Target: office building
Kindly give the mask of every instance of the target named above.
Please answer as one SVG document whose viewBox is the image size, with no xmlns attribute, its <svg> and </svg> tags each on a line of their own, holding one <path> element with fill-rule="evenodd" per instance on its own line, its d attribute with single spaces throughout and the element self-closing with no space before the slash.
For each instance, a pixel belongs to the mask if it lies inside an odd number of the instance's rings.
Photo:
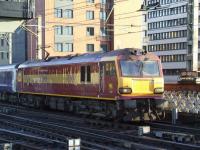
<svg viewBox="0 0 200 150">
<path fill-rule="evenodd" d="M 188 1 L 186 0 L 147 0 L 146 3 L 147 6 L 154 6 L 158 1 L 160 5 L 153 8 L 155 9 L 148 9 L 146 17 L 146 22 L 147 28 L 146 35 L 147 35 L 146 39 L 148 39 L 144 44 L 148 49 L 149 52 L 153 52 L 159 56 L 162 62 L 163 66 L 163 70 L 165 78 L 165 82 L 170 82 L 172 83 L 177 82 L 180 72 L 187 70 L 187 65 L 186 60 L 187 62 L 188 44 L 188 33 L 187 29 L 188 25 L 188 14 L 187 5 Z"/>
</svg>

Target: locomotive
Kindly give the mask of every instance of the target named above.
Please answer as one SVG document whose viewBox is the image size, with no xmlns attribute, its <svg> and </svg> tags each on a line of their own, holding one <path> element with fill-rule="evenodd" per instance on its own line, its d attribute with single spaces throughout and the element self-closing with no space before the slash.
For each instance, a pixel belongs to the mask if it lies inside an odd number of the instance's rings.
<svg viewBox="0 0 200 150">
<path fill-rule="evenodd" d="M 21 64 L 2 66 L 0 68 L 0 100 L 37 108 L 47 108 L 71 112 L 108 118 L 115 118 L 126 120 L 143 120 L 156 119 L 163 115 L 163 110 L 166 106 L 166 102 L 162 98 L 162 94 L 164 91 L 164 81 L 161 63 L 158 57 L 152 53 L 148 53 L 139 49 L 128 48 L 107 52 L 88 53 L 79 55 L 71 55 L 63 57 L 53 57 L 45 60 L 35 61 L 28 61 Z"/>
</svg>

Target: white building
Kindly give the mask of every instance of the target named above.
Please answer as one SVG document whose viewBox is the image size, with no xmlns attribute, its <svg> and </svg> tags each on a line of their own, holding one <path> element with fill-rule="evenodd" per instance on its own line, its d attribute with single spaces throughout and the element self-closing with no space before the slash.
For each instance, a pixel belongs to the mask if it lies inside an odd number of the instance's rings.
<svg viewBox="0 0 200 150">
<path fill-rule="evenodd" d="M 161 59 L 163 66 L 163 70 L 165 78 L 165 82 L 176 82 L 178 78 L 179 72 L 186 70 L 187 42 L 187 0 L 146 0 L 146 4 L 150 5 L 159 2 L 161 6 L 155 9 L 149 9 L 146 16 L 147 30 L 146 35 L 148 36 L 148 40 L 143 44 L 147 46 L 149 52 L 155 52 Z"/>
</svg>

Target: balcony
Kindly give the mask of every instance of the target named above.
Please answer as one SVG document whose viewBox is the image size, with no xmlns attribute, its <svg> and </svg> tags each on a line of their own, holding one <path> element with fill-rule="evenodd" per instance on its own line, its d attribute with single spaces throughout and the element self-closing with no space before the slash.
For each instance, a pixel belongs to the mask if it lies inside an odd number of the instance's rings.
<svg viewBox="0 0 200 150">
<path fill-rule="evenodd" d="M 103 42 L 107 42 L 112 40 L 111 36 L 96 36 L 96 40 L 99 41 Z"/>
<path fill-rule="evenodd" d="M 99 3 L 97 3 L 96 2 L 95 7 L 99 9 L 108 10 L 112 9 L 112 6 L 114 6 L 110 3 L 103 4 Z"/>
<path fill-rule="evenodd" d="M 6 0 L 8 1 L 4 0 L 0 0 L 0 18 L 4 18 L 19 19 L 31 19 L 33 16 L 33 8 L 32 6 L 33 0 Z"/>
</svg>

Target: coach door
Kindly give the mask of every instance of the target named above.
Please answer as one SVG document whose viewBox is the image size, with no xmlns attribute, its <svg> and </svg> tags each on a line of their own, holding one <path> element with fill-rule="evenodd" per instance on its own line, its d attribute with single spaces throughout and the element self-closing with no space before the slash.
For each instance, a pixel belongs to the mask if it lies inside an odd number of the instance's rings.
<svg viewBox="0 0 200 150">
<path fill-rule="evenodd" d="M 107 62 L 101 62 L 100 65 L 100 82 L 99 91 L 99 95 L 102 97 L 112 98 L 116 93 L 117 85 L 117 80 L 115 68 L 115 64 L 114 61 L 111 61 Z"/>
</svg>

